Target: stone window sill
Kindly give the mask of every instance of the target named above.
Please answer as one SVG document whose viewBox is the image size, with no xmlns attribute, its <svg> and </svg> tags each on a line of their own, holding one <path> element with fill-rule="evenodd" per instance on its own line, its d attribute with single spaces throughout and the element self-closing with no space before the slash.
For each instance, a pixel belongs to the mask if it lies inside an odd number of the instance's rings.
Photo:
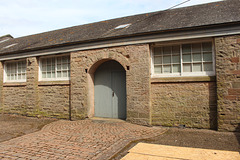
<svg viewBox="0 0 240 160">
<path fill-rule="evenodd" d="M 214 76 L 205 76 L 203 77 L 175 77 L 159 78 L 151 78 L 151 83 L 173 83 L 177 82 L 175 83 L 182 82 L 214 82 L 216 81 L 216 77 Z"/>
<path fill-rule="evenodd" d="M 70 81 L 68 80 L 64 81 L 40 81 L 38 82 L 38 86 L 47 86 L 62 85 L 70 85 Z"/>
<path fill-rule="evenodd" d="M 3 82 L 3 87 L 19 87 L 26 86 L 26 82 L 5 82 L 4 84 Z"/>
</svg>

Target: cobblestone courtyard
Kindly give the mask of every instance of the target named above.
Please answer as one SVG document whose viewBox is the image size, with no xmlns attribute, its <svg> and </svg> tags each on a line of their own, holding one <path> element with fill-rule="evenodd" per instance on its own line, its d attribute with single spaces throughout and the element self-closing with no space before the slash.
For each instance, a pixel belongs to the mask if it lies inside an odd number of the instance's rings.
<svg viewBox="0 0 240 160">
<path fill-rule="evenodd" d="M 77 160 L 84 159 L 109 159 L 132 141 L 142 139 L 153 137 L 159 135 L 165 131 L 166 129 L 155 127 L 148 127 L 136 125 L 121 121 L 109 121 L 109 122 L 98 120 L 92 120 L 70 121 L 60 120 L 47 125 L 40 131 L 32 133 L 0 143 L 0 159 L 73 159 Z"/>
</svg>

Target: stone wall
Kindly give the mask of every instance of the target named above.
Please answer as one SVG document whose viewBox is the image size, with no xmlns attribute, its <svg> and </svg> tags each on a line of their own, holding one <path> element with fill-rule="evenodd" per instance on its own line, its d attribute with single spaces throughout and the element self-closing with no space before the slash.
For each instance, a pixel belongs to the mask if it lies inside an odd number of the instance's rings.
<svg viewBox="0 0 240 160">
<path fill-rule="evenodd" d="M 3 83 L 3 66 L 1 62 L 0 69 L 0 89 L 1 87 L 0 94 L 0 112 L 5 113 L 11 113 L 32 116 L 43 117 L 41 116 L 50 117 L 62 118 L 69 119 L 69 85 L 70 85 L 69 81 L 63 81 L 39 82 L 38 79 L 39 66 L 37 57 L 26 58 L 27 64 L 27 78 L 26 82 L 21 82 L 13 83 L 15 82 L 7 83 Z"/>
<path fill-rule="evenodd" d="M 4 86 L 3 89 L 3 109 L 5 113 L 16 113 L 20 114 L 25 115 L 27 114 L 27 110 L 26 101 L 27 101 L 26 96 L 26 87 L 24 86 Z"/>
<path fill-rule="evenodd" d="M 39 93 L 39 109 L 44 115 L 45 116 L 50 117 L 54 117 L 68 119 L 69 117 L 69 84 L 65 84 L 59 85 L 61 84 L 56 84 L 54 85 L 41 85 L 38 87 Z"/>
<path fill-rule="evenodd" d="M 25 59 L 27 60 L 27 64 L 26 73 L 27 73 L 26 78 L 26 104 L 27 114 L 30 115 L 37 116 L 39 111 L 38 86 L 38 74 L 39 68 L 38 61 L 37 57 L 32 57 Z"/>
<path fill-rule="evenodd" d="M 221 37 L 215 38 L 216 56 L 216 66 L 217 84 L 218 106 L 218 124 L 219 130 L 224 131 L 240 131 L 240 34 L 235 36 L 231 36 Z"/>
<path fill-rule="evenodd" d="M 51 117 L 81 119 L 94 116 L 94 72 L 101 64 L 109 60 L 114 60 L 118 62 L 122 65 L 126 72 L 127 104 L 127 121 L 134 123 L 145 125 L 149 124 L 171 126 L 185 125 L 189 127 L 217 129 L 221 131 L 240 131 L 240 35 L 233 36 L 219 37 L 215 38 L 216 60 L 216 83 L 214 80 L 170 81 L 161 82 L 153 81 L 150 76 L 151 62 L 149 46 L 148 44 L 125 46 L 90 50 L 74 52 L 70 53 L 71 65 L 71 80 L 66 82 L 53 82 L 43 83 L 38 81 L 38 76 L 39 66 L 37 57 L 27 58 L 27 81 L 21 84 L 13 83 L 3 83 L 3 63 L 0 63 L 0 112 L 11 113 L 17 113 L 32 116 L 46 116 Z"/>
<path fill-rule="evenodd" d="M 166 83 L 152 83 L 151 88 L 152 115 L 152 125 L 175 126 L 184 125 L 187 127 L 202 128 L 206 128 L 217 129 L 217 120 L 216 91 L 216 87 L 215 82 L 176 82 L 170 83 L 164 82 Z"/>
<path fill-rule="evenodd" d="M 84 118 L 90 116 L 94 116 L 94 73 L 97 68 L 104 62 L 110 60 L 114 60 L 120 63 L 126 71 L 127 105 L 127 120 L 135 123 L 147 125 L 150 123 L 150 81 L 150 56 L 149 45 L 133 45 L 129 46 L 126 46 L 110 48 L 91 50 L 75 52 L 71 53 L 71 96 L 72 118 Z"/>
</svg>

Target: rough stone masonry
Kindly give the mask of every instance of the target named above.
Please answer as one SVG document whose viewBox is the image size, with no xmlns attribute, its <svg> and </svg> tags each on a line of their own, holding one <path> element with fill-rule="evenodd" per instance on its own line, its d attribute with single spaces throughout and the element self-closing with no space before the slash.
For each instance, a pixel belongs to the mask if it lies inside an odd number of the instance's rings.
<svg viewBox="0 0 240 160">
<path fill-rule="evenodd" d="M 4 62 L 0 62 L 0 112 L 5 113 L 17 113 L 23 115 L 53 117 L 68 119 L 82 119 L 94 116 L 94 72 L 101 64 L 109 60 L 114 60 L 120 63 L 126 71 L 127 105 L 127 121 L 138 124 L 145 125 L 152 125 L 175 126 L 184 125 L 187 127 L 215 129 L 222 131 L 240 131 L 240 44 L 240 35 L 239 35 L 212 38 L 215 45 L 216 75 L 212 77 L 172 78 L 151 78 L 151 53 L 150 44 L 143 44 L 79 51 L 69 53 L 70 59 L 71 73 L 69 81 L 52 81 L 43 82 L 38 80 L 39 68 L 38 57 L 31 57 L 26 59 L 27 63 L 27 81 L 23 83 L 3 83 L 3 74 Z"/>
</svg>

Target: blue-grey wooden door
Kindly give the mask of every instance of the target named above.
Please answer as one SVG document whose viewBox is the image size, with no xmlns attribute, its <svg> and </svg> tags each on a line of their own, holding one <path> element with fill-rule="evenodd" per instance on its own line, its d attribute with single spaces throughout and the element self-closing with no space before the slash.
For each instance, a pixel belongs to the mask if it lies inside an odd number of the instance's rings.
<svg viewBox="0 0 240 160">
<path fill-rule="evenodd" d="M 94 102 L 95 108 L 95 116 L 98 117 L 114 118 L 125 119 L 126 117 L 126 75 L 125 71 L 121 65 L 118 62 L 114 61 L 109 61 L 104 63 L 96 70 L 94 80 L 94 92 L 95 98 Z"/>
</svg>

